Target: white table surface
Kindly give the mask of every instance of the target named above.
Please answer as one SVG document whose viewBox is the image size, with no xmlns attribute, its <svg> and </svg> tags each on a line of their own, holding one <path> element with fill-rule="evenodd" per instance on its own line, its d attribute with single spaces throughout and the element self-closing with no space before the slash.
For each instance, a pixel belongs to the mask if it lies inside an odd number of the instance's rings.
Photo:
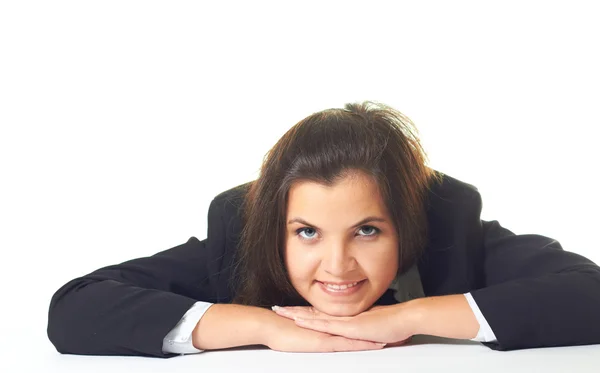
<svg viewBox="0 0 600 373">
<path fill-rule="evenodd" d="M 2 328 L 3 337 L 0 341 L 0 373 L 15 372 L 107 373 L 144 372 L 263 372 L 268 371 L 291 372 L 329 372 L 336 373 L 388 371 L 393 372 L 434 372 L 438 373 L 459 372 L 500 372 L 504 373 L 527 372 L 600 372 L 600 345 L 529 349 L 504 352 L 492 350 L 476 342 L 445 339 L 426 336 L 415 336 L 410 344 L 376 351 L 337 353 L 284 353 L 258 347 L 248 347 L 216 351 L 207 351 L 199 354 L 180 356 L 168 359 L 141 357 L 63 355 L 58 353 L 48 340 L 42 328 L 24 330 Z"/>
</svg>

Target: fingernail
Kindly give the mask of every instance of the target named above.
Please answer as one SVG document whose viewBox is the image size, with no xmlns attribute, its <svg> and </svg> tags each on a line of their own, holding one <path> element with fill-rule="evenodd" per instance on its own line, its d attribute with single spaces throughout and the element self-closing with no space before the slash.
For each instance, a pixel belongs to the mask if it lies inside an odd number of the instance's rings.
<svg viewBox="0 0 600 373">
<path fill-rule="evenodd" d="M 294 321 L 300 322 L 304 322 L 305 320 L 296 316 L 293 317 Z"/>
<path fill-rule="evenodd" d="M 376 343 L 379 345 L 383 347 L 388 344 L 386 343 Z"/>
<path fill-rule="evenodd" d="M 273 311 L 277 311 L 281 308 L 279 306 L 275 305 L 271 307 Z"/>
</svg>

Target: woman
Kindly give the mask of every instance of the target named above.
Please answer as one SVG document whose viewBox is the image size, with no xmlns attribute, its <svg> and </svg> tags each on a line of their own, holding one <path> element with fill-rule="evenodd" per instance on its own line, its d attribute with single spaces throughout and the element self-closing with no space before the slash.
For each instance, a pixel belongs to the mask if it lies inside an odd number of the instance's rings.
<svg viewBox="0 0 600 373">
<path fill-rule="evenodd" d="M 103 268 L 67 283 L 56 292 L 50 303 L 48 336 L 59 352 L 80 354 L 168 356 L 245 345 L 264 345 L 280 351 L 343 351 L 376 349 L 405 343 L 415 333 L 476 340 L 498 350 L 600 343 L 600 268 L 585 257 L 564 251 L 556 240 L 537 235 L 515 235 L 495 221 L 480 220 L 481 198 L 475 187 L 428 168 L 414 125 L 402 113 L 384 105 L 367 102 L 314 113 L 291 128 L 267 154 L 258 179 L 216 195 L 209 208 L 207 239 L 200 241 L 193 236 L 186 243 L 151 256 Z"/>
</svg>

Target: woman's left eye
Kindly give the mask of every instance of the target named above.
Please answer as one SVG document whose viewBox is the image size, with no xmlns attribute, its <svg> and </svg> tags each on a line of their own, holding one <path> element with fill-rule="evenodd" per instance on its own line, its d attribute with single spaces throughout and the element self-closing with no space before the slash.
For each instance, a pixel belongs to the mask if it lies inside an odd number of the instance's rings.
<svg viewBox="0 0 600 373">
<path fill-rule="evenodd" d="M 360 228 L 359 232 L 362 231 L 367 233 L 361 235 L 365 236 L 373 236 L 377 235 L 380 231 L 378 228 L 371 226 L 364 226 Z"/>
</svg>

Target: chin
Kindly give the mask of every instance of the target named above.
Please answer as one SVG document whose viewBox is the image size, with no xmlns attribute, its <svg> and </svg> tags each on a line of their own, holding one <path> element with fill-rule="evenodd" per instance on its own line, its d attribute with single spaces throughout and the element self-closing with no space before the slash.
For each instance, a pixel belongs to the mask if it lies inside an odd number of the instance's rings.
<svg viewBox="0 0 600 373">
<path fill-rule="evenodd" d="M 366 310 L 369 307 L 363 307 L 362 304 L 342 304 L 329 303 L 325 304 L 317 304 L 312 306 L 319 311 L 327 314 L 332 316 L 345 317 L 350 317 L 355 316 Z"/>
</svg>

